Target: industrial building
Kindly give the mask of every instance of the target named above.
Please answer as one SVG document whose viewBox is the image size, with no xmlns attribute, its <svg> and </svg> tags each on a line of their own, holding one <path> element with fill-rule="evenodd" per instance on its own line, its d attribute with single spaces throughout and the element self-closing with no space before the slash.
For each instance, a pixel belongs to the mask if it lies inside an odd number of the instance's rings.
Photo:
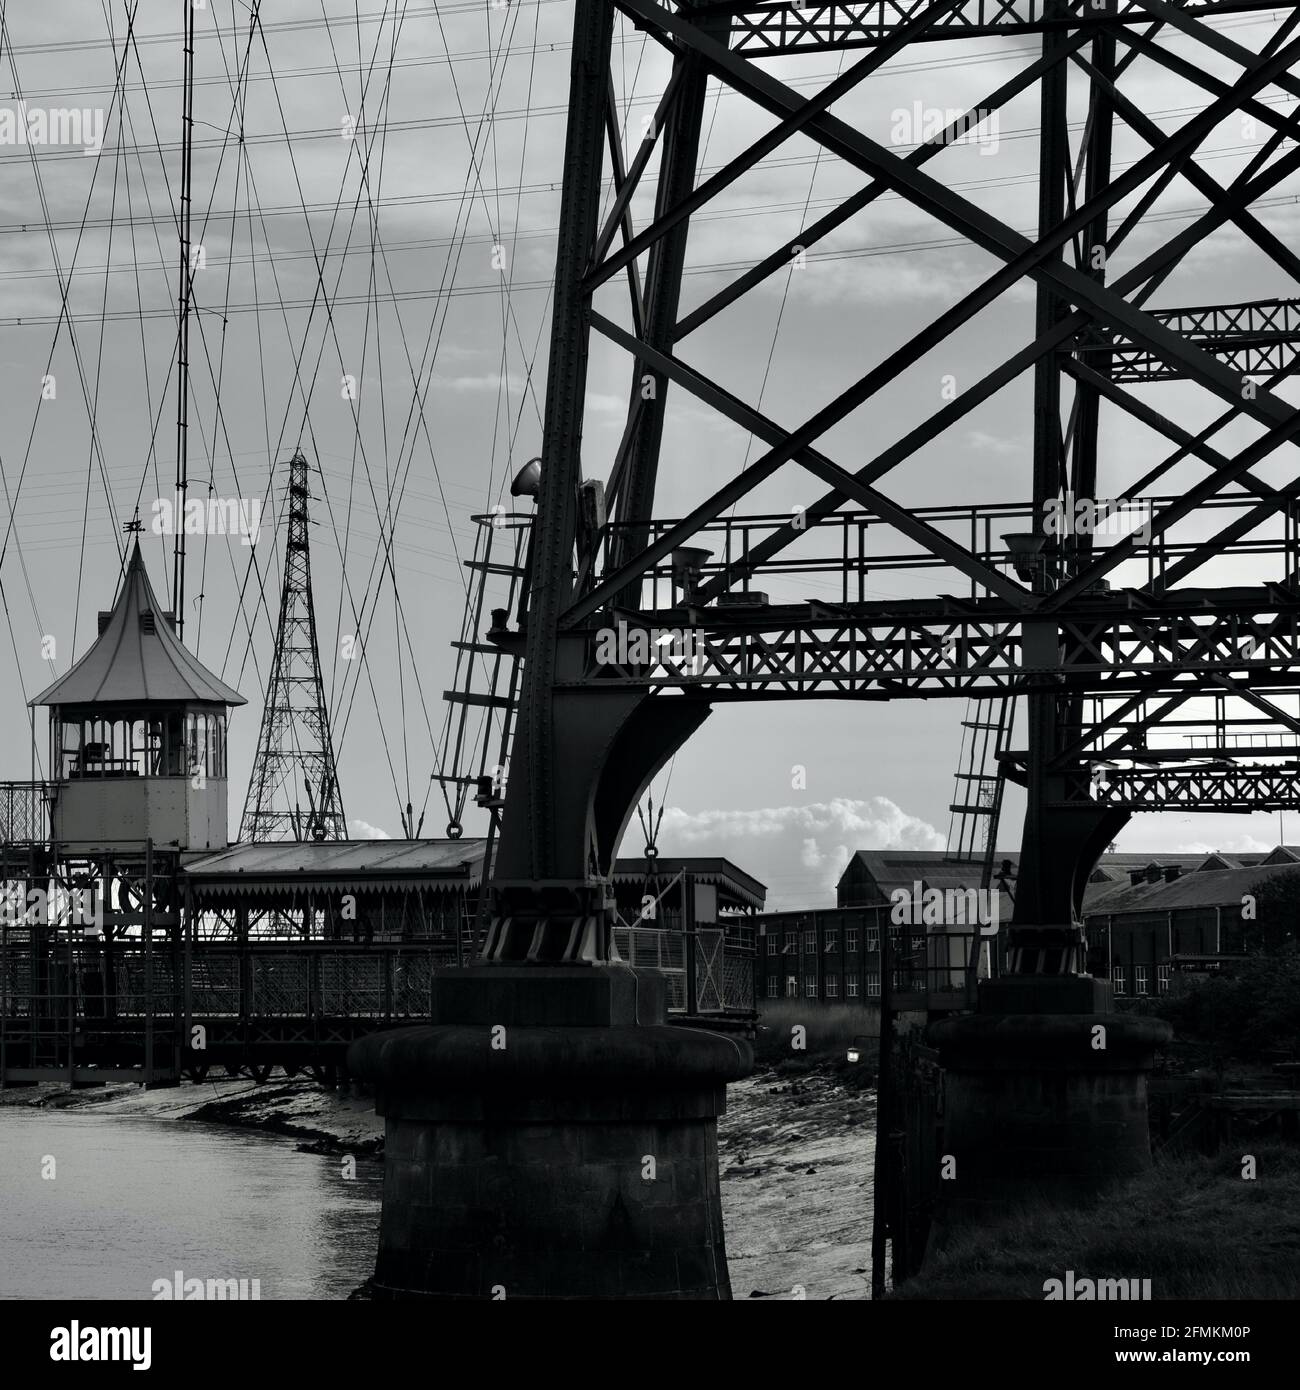
<svg viewBox="0 0 1300 1390">
<path fill-rule="evenodd" d="M 891 982 L 898 1006 L 945 1011 L 973 990 L 974 980 L 1001 970 L 1005 928 L 1013 910 L 1018 855 L 997 853 L 993 889 L 1000 932 L 976 953 L 979 931 L 969 923 L 946 923 L 944 950 L 936 952 L 930 927 L 894 921 L 895 895 L 935 890 L 949 895 L 980 887 L 981 865 L 936 851 L 872 850 L 852 854 L 837 885 L 837 908 L 757 915 L 756 993 L 759 1003 L 793 997 L 833 1005 L 879 1002 L 882 995 L 881 933 L 890 929 Z M 1091 874 L 1083 905 L 1091 973 L 1110 979 L 1119 997 L 1136 997 L 1164 993 L 1179 972 L 1214 968 L 1251 947 L 1260 910 L 1253 901 L 1262 884 L 1274 884 L 1274 895 L 1283 898 L 1292 878 L 1297 906 L 1290 910 L 1292 921 L 1300 920 L 1300 846 L 1278 846 L 1272 850 L 1240 854 L 1206 853 L 1159 855 L 1129 852 L 1104 854 Z M 1273 907 L 1272 931 L 1286 931 Z"/>
</svg>

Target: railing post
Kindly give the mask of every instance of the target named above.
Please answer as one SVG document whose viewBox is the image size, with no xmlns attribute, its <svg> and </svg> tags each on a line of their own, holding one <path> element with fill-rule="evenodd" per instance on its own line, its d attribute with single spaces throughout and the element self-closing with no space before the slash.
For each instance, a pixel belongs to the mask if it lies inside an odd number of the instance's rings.
<svg viewBox="0 0 1300 1390">
<path fill-rule="evenodd" d="M 680 882 L 685 951 L 686 979 L 686 1017 L 695 1017 L 698 1012 L 698 991 L 696 974 L 697 964 L 697 953 L 693 882 L 683 871 Z"/>
<path fill-rule="evenodd" d="M 193 1032 L 192 1018 L 193 1006 L 192 976 L 193 964 L 193 937 L 195 929 L 192 885 L 187 881 L 182 908 L 183 916 L 181 926 L 183 941 L 183 983 L 184 999 L 183 1032 L 176 1049 L 177 1063 L 177 1079 L 179 1080 L 182 1058 L 189 1048 Z"/>
<path fill-rule="evenodd" d="M 145 841 L 145 876 L 142 931 L 144 938 L 145 959 L 144 986 L 146 999 L 145 1008 L 145 1054 L 144 1075 L 146 1089 L 151 1085 L 153 1077 L 153 1047 L 154 1043 L 153 1024 L 154 999 L 153 984 L 152 933 L 153 873 L 153 850 L 152 837 Z"/>
</svg>

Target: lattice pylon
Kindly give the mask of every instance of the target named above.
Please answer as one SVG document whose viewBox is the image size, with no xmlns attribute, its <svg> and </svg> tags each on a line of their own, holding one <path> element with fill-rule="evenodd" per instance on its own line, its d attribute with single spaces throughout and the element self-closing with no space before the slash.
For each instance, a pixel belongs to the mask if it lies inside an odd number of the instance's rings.
<svg viewBox="0 0 1300 1390">
<path fill-rule="evenodd" d="M 338 840 L 347 836 L 322 682 L 310 572 L 308 462 L 300 450 L 290 460 L 289 502 L 284 577 L 276 642 L 258 745 L 241 824 L 240 841 L 291 839 Z"/>
</svg>

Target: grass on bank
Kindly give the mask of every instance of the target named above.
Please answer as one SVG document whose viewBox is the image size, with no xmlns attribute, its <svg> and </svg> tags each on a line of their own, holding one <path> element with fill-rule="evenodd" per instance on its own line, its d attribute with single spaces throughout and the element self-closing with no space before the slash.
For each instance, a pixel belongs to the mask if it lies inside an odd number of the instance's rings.
<svg viewBox="0 0 1300 1390">
<path fill-rule="evenodd" d="M 923 1273 L 901 1285 L 892 1297 L 914 1299 L 1044 1299 L 1044 1282 L 1073 1270 L 1076 1278 L 1150 1278 L 1152 1299 L 1300 1299 L 1300 1149 L 1272 1141 L 1243 1147 L 1256 1158 L 1257 1178 L 1243 1179 L 1241 1155 L 1191 1156 L 1165 1160 L 1089 1208 L 1031 1207 L 999 1223 L 954 1236 L 942 1254 L 932 1254 Z"/>
</svg>

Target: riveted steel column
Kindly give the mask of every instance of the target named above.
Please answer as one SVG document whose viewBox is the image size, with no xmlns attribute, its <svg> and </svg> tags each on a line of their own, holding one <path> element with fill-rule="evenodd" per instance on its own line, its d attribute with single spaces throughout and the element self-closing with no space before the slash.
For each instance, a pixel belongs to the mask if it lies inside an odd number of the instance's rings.
<svg viewBox="0 0 1300 1390">
<path fill-rule="evenodd" d="M 638 524 L 619 536 L 612 568 L 625 563 L 646 546 L 653 509 L 668 387 L 668 378 L 634 361 L 632 387 L 633 399 L 649 390 L 654 393 L 644 400 L 629 454 L 628 470 L 619 508 L 620 519 Z M 701 58 L 685 49 L 675 60 L 680 73 L 677 99 L 663 137 L 664 143 L 655 214 L 659 219 L 694 191 L 708 74 Z M 682 220 L 654 244 L 649 254 L 645 290 L 644 342 L 662 352 L 672 352 L 689 231 L 689 218 Z M 622 605 L 639 607 L 641 580 L 632 581 L 617 601 Z M 729 21 L 725 17 L 705 26 L 712 36 L 724 40 Z M 689 11 L 699 0 L 693 0 L 682 8 Z"/>
<path fill-rule="evenodd" d="M 541 478 L 533 536 L 533 566 L 528 605 L 519 723 L 494 879 L 545 879 L 557 875 L 557 848 L 552 807 L 555 748 L 552 686 L 556 671 L 558 619 L 572 592 L 577 489 L 581 476 L 581 437 L 588 360 L 589 300 L 581 284 L 597 232 L 603 165 L 604 118 L 614 13 L 610 0 L 576 0 L 574 19 L 574 40 L 542 448 Z"/>
</svg>

